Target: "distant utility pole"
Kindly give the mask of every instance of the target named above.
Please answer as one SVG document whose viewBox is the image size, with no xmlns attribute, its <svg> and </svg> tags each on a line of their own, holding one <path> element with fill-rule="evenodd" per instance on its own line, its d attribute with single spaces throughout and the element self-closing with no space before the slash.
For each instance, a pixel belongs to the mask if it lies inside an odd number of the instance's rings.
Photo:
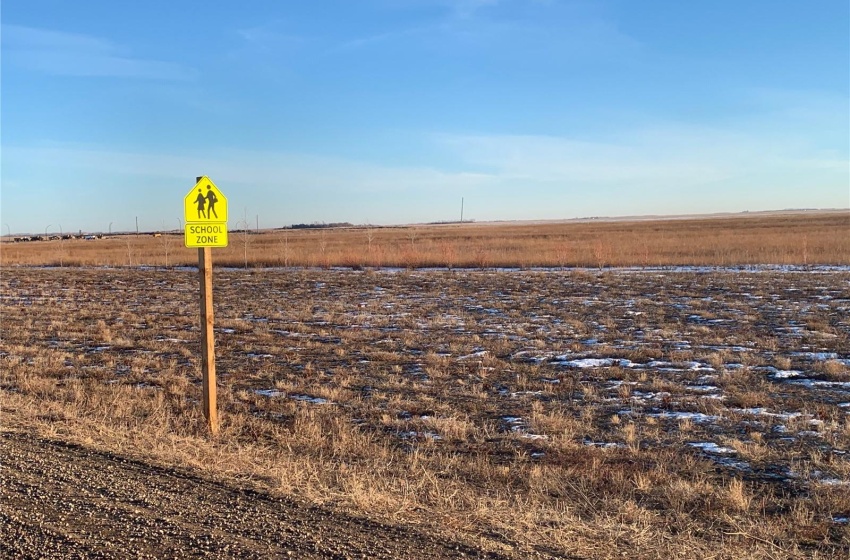
<svg viewBox="0 0 850 560">
<path fill-rule="evenodd" d="M 138 218 L 137 215 L 135 219 L 136 223 L 136 230 L 137 236 L 139 233 L 139 227 L 138 222 Z"/>
<path fill-rule="evenodd" d="M 259 228 L 258 213 L 256 216 L 256 231 L 257 233 L 259 232 Z"/>
<path fill-rule="evenodd" d="M 462 197 L 461 207 L 460 220 L 461 224 L 463 221 L 464 203 L 464 198 Z"/>
</svg>

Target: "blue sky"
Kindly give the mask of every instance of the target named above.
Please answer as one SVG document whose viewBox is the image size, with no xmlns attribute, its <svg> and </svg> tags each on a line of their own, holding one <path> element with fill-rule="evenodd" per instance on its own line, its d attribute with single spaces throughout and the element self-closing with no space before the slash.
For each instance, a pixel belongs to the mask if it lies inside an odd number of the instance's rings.
<svg viewBox="0 0 850 560">
<path fill-rule="evenodd" d="M 207 174 L 228 197 L 232 228 L 244 217 L 265 227 L 317 222 L 390 224 L 458 219 L 463 196 L 466 218 L 480 221 L 785 209 L 850 207 L 850 7 L 846 0 L 717 0 L 710 2 L 631 0 L 390 0 L 289 2 L 260 0 L 238 2 L 5 0 L 0 15 L 2 232 L 128 230 L 172 228 L 180 226 L 183 198 L 198 175 Z"/>
</svg>

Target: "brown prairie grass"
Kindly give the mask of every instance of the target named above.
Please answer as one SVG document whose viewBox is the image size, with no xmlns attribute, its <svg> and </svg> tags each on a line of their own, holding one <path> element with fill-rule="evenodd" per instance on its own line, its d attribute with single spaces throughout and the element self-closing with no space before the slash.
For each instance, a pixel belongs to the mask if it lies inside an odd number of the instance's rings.
<svg viewBox="0 0 850 560">
<path fill-rule="evenodd" d="M 757 264 L 850 265 L 850 211 L 836 211 L 739 215 L 725 217 L 628 221 L 583 221 L 428 225 L 307 230 L 266 230 L 233 235 L 229 247 L 215 250 L 215 265 L 242 267 L 394 267 L 411 268 L 434 267 L 475 268 L 514 267 L 583 267 L 700 265 L 729 266 Z M 196 250 L 183 247 L 182 234 L 165 232 L 159 238 L 148 235 L 117 235 L 94 241 L 76 240 L 12 243 L 7 239 L 1 244 L 3 265 L 108 266 L 189 266 L 197 264 Z"/>
<path fill-rule="evenodd" d="M 842 519 L 848 515 L 850 425 L 842 388 L 809 387 L 771 378 L 777 365 L 790 364 L 815 380 L 841 383 L 849 341 L 847 273 L 718 272 L 649 274 L 553 271 L 459 271 L 221 270 L 215 276 L 221 436 L 210 439 L 199 411 L 196 273 L 184 270 L 5 268 L 0 276 L 0 393 L 2 429 L 25 430 L 204 473 L 389 522 L 425 527 L 490 550 L 605 559 L 621 552 L 630 557 L 837 558 L 850 552 L 850 536 Z M 834 336 L 804 339 L 806 347 L 827 360 L 800 354 L 801 340 L 826 319 Z M 582 359 L 626 359 L 632 362 L 580 367 Z M 720 322 L 703 323 L 695 310 Z"/>
</svg>

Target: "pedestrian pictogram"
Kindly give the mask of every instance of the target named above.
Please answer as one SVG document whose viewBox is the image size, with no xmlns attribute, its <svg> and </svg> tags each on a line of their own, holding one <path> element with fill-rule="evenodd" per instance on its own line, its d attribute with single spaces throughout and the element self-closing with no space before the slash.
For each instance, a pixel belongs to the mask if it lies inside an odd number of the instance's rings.
<svg viewBox="0 0 850 560">
<path fill-rule="evenodd" d="M 228 222 L 227 210 L 228 204 L 225 196 L 207 176 L 203 176 L 184 199 L 184 221 L 188 223 L 193 222 Z"/>
<path fill-rule="evenodd" d="M 186 222 L 184 234 L 184 243 L 186 247 L 227 247 L 228 243 L 227 230 L 227 223 L 228 204 L 225 196 L 207 176 L 199 177 L 195 186 L 184 198 L 184 217 Z"/>
</svg>

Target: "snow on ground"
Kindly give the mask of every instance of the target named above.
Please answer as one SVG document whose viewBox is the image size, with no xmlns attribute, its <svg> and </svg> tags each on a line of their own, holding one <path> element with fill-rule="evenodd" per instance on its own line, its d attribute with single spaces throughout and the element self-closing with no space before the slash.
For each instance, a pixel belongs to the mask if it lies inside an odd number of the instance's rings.
<svg viewBox="0 0 850 560">
<path fill-rule="evenodd" d="M 737 452 L 733 449 L 728 447 L 724 447 L 712 442 L 689 442 L 688 445 L 692 447 L 698 448 L 707 453 L 720 454 L 734 454 Z"/>
<path fill-rule="evenodd" d="M 727 433 L 744 439 L 754 430 L 764 435 L 766 446 L 818 446 L 819 453 L 846 458 L 837 442 L 850 411 L 850 347 L 842 346 L 850 329 L 850 267 L 668 267 L 645 269 L 583 270 L 580 284 L 572 274 L 552 270 L 426 271 L 371 271 L 350 295 L 343 288 L 355 272 L 339 270 L 306 271 L 297 295 L 245 277 L 242 270 L 223 271 L 257 292 L 253 309 L 245 310 L 243 301 L 220 299 L 232 308 L 216 315 L 228 320 L 216 330 L 217 342 L 231 345 L 246 371 L 284 371 L 299 381 L 291 392 L 248 385 L 247 390 L 266 398 L 292 399 L 311 405 L 335 404 L 313 393 L 330 395 L 302 380 L 304 363 L 289 364 L 284 354 L 313 352 L 317 383 L 330 383 L 335 369 L 351 370 L 353 379 L 345 389 L 369 394 L 378 380 L 361 381 L 366 373 L 389 371 L 401 399 L 417 399 L 453 376 L 463 377 L 458 392 L 473 386 L 488 399 L 488 421 L 497 423 L 500 434 L 545 456 L 547 431 L 528 412 L 533 403 L 559 404 L 567 416 L 582 407 L 595 406 L 599 413 L 587 422 L 609 422 L 612 417 L 656 424 L 662 434 L 675 434 L 687 424 L 694 425 L 685 448 L 731 469 L 759 468 L 711 439 Z M 155 336 L 156 348 L 125 348 L 116 341 L 87 340 L 70 343 L 57 334 L 43 343 L 51 348 L 78 351 L 93 359 L 124 354 L 161 352 L 193 343 L 196 326 L 179 326 L 169 318 L 167 333 Z M 64 367 L 81 371 L 106 371 L 127 383 L 136 383 L 135 376 L 156 374 L 129 368 L 122 359 L 79 367 L 73 360 Z M 615 436 L 575 434 L 575 442 L 616 453 L 627 446 Z M 395 430 L 402 438 L 444 441 L 438 430 L 411 425 Z M 39 295 L 4 296 L 3 305 L 37 305 Z M 348 352 L 346 337 L 354 334 L 363 346 L 357 354 L 334 355 L 336 349 Z M 135 321 L 113 326 L 114 334 L 151 327 Z M 640 440 L 640 449 L 670 444 L 660 437 Z M 293 301 L 310 302 L 302 315 L 287 311 Z M 222 375 L 238 376 L 238 367 L 222 367 Z M 72 301 L 75 295 L 58 291 L 56 297 Z M 266 337 L 265 345 L 252 342 L 257 333 Z M 392 356 L 391 368 L 376 352 Z M 185 363 L 185 356 L 175 351 L 173 358 Z M 271 269 L 264 280 L 281 275 Z"/>
</svg>

